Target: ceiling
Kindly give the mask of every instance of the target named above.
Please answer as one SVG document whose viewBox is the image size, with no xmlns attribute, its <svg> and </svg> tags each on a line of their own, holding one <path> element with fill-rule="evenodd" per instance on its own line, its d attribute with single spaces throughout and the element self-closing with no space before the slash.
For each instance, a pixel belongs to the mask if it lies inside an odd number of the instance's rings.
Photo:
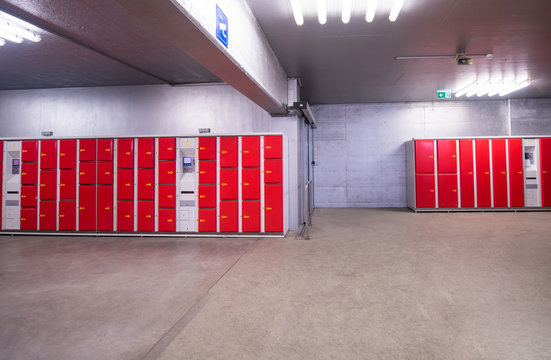
<svg viewBox="0 0 551 360">
<path fill-rule="evenodd" d="M 302 97 L 313 104 L 415 101 L 431 101 L 436 99 L 436 89 L 456 90 L 477 79 L 529 76 L 533 81 L 531 86 L 509 97 L 551 97 L 551 47 L 548 39 L 551 34 L 551 0 L 407 0 L 396 22 L 389 22 L 386 0 L 378 0 L 381 5 L 373 23 L 365 22 L 365 1 L 355 0 L 350 24 L 340 22 L 340 1 L 329 0 L 328 20 L 326 25 L 318 24 L 314 0 L 302 0 L 305 17 L 304 26 L 295 25 L 288 1 L 246 0 L 288 75 L 300 78 L 303 85 Z M 149 21 L 152 7 L 156 7 L 156 21 L 170 15 L 171 8 L 160 1 L 134 0 L 0 0 L 0 8 L 39 27 L 42 42 L 0 48 L 0 90 L 60 87 L 159 84 L 185 84 L 218 82 L 222 81 L 189 56 L 174 36 L 174 28 L 164 30 Z M 459 49 L 469 53 L 494 53 L 494 59 L 476 58 L 472 66 L 457 66 L 454 59 L 422 60 L 395 60 L 394 56 L 455 54 Z"/>
</svg>

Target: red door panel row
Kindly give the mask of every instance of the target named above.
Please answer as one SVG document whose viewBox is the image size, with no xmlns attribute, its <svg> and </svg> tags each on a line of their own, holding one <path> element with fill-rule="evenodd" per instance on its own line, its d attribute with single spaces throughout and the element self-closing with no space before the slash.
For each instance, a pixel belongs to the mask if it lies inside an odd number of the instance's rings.
<svg viewBox="0 0 551 360">
<path fill-rule="evenodd" d="M 435 193 L 435 176 L 432 174 L 417 174 L 415 183 L 416 185 L 416 208 L 433 208 L 436 206 Z"/>
<path fill-rule="evenodd" d="M 21 162 L 21 183 L 24 184 L 38 184 L 38 165 L 35 161 L 35 163 L 27 163 L 23 162 L 22 164 Z"/>
<path fill-rule="evenodd" d="M 59 231 L 76 231 L 76 201 L 72 200 L 73 201 L 59 201 Z"/>
<path fill-rule="evenodd" d="M 113 231 L 113 189 L 112 185 L 98 185 L 97 188 L 97 231 Z"/>
<path fill-rule="evenodd" d="M 199 161 L 199 183 L 216 183 L 217 176 L 216 175 L 216 161 Z"/>
<path fill-rule="evenodd" d="M 437 155 L 438 173 L 457 173 L 457 155 L 456 140 L 437 140 Z"/>
<path fill-rule="evenodd" d="M 476 139 L 475 143 L 476 149 L 476 174 L 477 196 L 477 207 L 491 207 L 491 185 L 490 168 L 489 145 L 489 139 Z"/>
<path fill-rule="evenodd" d="M 130 169 L 134 168 L 134 139 L 130 138 L 121 138 L 117 140 L 117 167 L 120 168 Z"/>
<path fill-rule="evenodd" d="M 225 167 L 238 167 L 238 137 L 220 137 L 220 167 L 224 168 Z"/>
<path fill-rule="evenodd" d="M 282 136 L 264 136 L 264 159 L 283 159 L 283 149 Z"/>
<path fill-rule="evenodd" d="M 460 163 L 460 175 L 461 197 L 461 207 L 475 207 L 474 174 L 473 147 L 473 141 L 469 139 L 459 139 Z"/>
<path fill-rule="evenodd" d="M 155 190 L 155 178 L 153 169 L 138 169 L 138 190 L 137 195 L 138 193 L 138 200 L 154 200 Z"/>
<path fill-rule="evenodd" d="M 79 184 L 85 184 L 87 185 L 92 184 L 96 184 L 96 162 L 80 162 L 79 165 Z"/>
<path fill-rule="evenodd" d="M 492 155 L 492 162 L 493 184 L 493 195 L 494 207 L 508 207 L 507 180 L 507 169 L 506 146 L 506 139 L 491 139 Z"/>
<path fill-rule="evenodd" d="M 243 136 L 242 139 L 242 167 L 260 167 L 260 136 Z"/>
<path fill-rule="evenodd" d="M 220 199 L 225 200 L 238 199 L 238 168 L 226 168 L 224 169 L 220 169 Z"/>
<path fill-rule="evenodd" d="M 127 231 L 129 232 L 134 231 L 134 201 L 122 201 L 117 201 L 117 231 Z"/>
<path fill-rule="evenodd" d="M 175 161 L 160 161 L 159 163 L 159 167 L 158 171 L 159 171 L 158 177 L 160 185 L 161 184 L 174 184 L 176 179 L 176 172 Z"/>
<path fill-rule="evenodd" d="M 40 169 L 57 169 L 57 146 L 58 140 L 42 140 L 40 143 Z"/>
<path fill-rule="evenodd" d="M 97 140 L 95 139 L 82 139 L 80 140 L 79 141 L 79 161 L 96 161 L 96 152 Z"/>
<path fill-rule="evenodd" d="M 98 149 L 97 152 L 97 160 L 100 161 L 113 161 L 113 139 L 98 139 L 97 144 Z"/>
<path fill-rule="evenodd" d="M 154 168 L 155 142 L 155 138 L 138 138 L 138 168 Z"/>
<path fill-rule="evenodd" d="M 176 147 L 175 138 L 159 138 L 158 140 L 158 144 L 159 160 L 175 160 L 176 158 Z"/>
<path fill-rule="evenodd" d="M 97 184 L 113 184 L 113 163 L 111 162 L 98 162 L 97 165 Z"/>
<path fill-rule="evenodd" d="M 198 208 L 216 208 L 216 185 L 198 185 Z"/>
<path fill-rule="evenodd" d="M 239 232 L 239 224 L 238 201 L 220 201 L 220 232 Z"/>
<path fill-rule="evenodd" d="M 200 137 L 198 140 L 198 160 L 216 160 L 216 137 Z"/>
<path fill-rule="evenodd" d="M 64 140 L 60 140 L 59 147 L 59 169 L 76 169 L 77 150 L 76 152 L 77 144 L 77 140 L 69 139 Z"/>
<path fill-rule="evenodd" d="M 37 187 L 36 185 L 24 185 L 22 186 L 21 187 L 21 207 L 36 207 L 37 205 L 37 196 L 38 192 Z"/>
<path fill-rule="evenodd" d="M 415 159 L 416 173 L 434 173 L 434 140 L 415 140 Z"/>
<path fill-rule="evenodd" d="M 510 207 L 524 207 L 524 159 L 522 139 L 508 139 L 509 165 L 509 187 Z"/>
<path fill-rule="evenodd" d="M 38 141 L 36 140 L 25 140 L 21 142 L 21 161 L 24 162 L 37 162 L 38 160 Z"/>
<path fill-rule="evenodd" d="M 176 232 L 176 213 L 175 209 L 162 208 L 158 210 L 159 221 L 158 219 L 158 230 L 161 232 Z"/>
<path fill-rule="evenodd" d="M 438 197 L 439 207 L 446 208 L 458 208 L 458 197 L 457 174 L 438 174 Z"/>
<path fill-rule="evenodd" d="M 267 183 L 283 183 L 283 169 L 282 160 L 266 160 L 264 163 L 264 173 L 265 171 L 264 182 Z"/>
<path fill-rule="evenodd" d="M 55 200 L 57 197 L 57 171 L 53 170 L 42 170 L 40 174 L 40 200 Z"/>
<path fill-rule="evenodd" d="M 256 200 L 260 199 L 260 168 L 243 168 L 242 171 L 242 200 Z"/>
<path fill-rule="evenodd" d="M 283 232 L 283 185 L 279 184 L 265 184 L 265 232 Z"/>
<path fill-rule="evenodd" d="M 150 232 L 155 231 L 155 216 L 154 201 L 138 201 L 138 210 L 137 215 L 138 213 L 137 219 L 138 231 L 143 231 Z"/>
<path fill-rule="evenodd" d="M 119 169 L 117 175 L 117 199 L 122 200 L 134 200 L 134 170 L 130 169 Z"/>
<path fill-rule="evenodd" d="M 260 201 L 242 201 L 242 232 L 261 232 L 261 210 Z"/>
<path fill-rule="evenodd" d="M 39 230 L 45 230 L 56 231 L 56 221 L 57 217 L 56 210 L 56 201 L 48 200 L 50 201 L 40 201 L 39 226 Z"/>
<path fill-rule="evenodd" d="M 158 208 L 175 208 L 176 201 L 176 194 L 175 185 L 159 185 L 158 190 Z"/>
<path fill-rule="evenodd" d="M 20 213 L 20 229 L 23 230 L 37 230 L 37 209 L 36 207 L 34 208 L 21 208 Z"/>
<path fill-rule="evenodd" d="M 216 209 L 207 208 L 209 209 L 198 209 L 198 232 L 216 232 L 217 228 L 216 213 Z"/>
<path fill-rule="evenodd" d="M 83 185 L 79 187 L 79 231 L 96 231 L 96 185 Z"/>
</svg>

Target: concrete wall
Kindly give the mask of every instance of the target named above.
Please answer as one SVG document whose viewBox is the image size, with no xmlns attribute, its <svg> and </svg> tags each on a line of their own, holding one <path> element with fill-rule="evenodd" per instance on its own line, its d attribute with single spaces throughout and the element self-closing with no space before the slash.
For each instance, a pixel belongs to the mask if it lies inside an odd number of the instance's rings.
<svg viewBox="0 0 551 360">
<path fill-rule="evenodd" d="M 319 129 L 314 130 L 314 159 L 316 163 L 314 173 L 315 195 L 315 207 L 406 207 L 406 188 L 405 141 L 416 138 L 469 136 L 551 135 L 551 99 L 537 99 L 533 100 L 512 100 L 509 105 L 508 100 L 428 103 L 325 105 L 313 106 Z"/>
</svg>

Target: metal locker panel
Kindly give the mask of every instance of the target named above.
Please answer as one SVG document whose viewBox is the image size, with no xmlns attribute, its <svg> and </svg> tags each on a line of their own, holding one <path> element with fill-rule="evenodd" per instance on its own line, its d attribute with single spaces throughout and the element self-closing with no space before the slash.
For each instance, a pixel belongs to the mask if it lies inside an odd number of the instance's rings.
<svg viewBox="0 0 551 360">
<path fill-rule="evenodd" d="M 434 140 L 415 140 L 415 163 L 416 173 L 434 173 Z"/>
<path fill-rule="evenodd" d="M 158 146 L 159 160 L 175 160 L 176 153 L 175 150 L 176 149 L 175 142 L 175 138 L 159 138 L 158 141 Z"/>
<path fill-rule="evenodd" d="M 239 232 L 239 220 L 238 201 L 220 201 L 220 232 Z"/>
<path fill-rule="evenodd" d="M 155 162 L 154 157 L 155 159 L 155 145 L 154 138 L 138 138 L 138 168 L 153 168 Z"/>
<path fill-rule="evenodd" d="M 36 207 L 37 205 L 37 193 L 38 195 L 37 186 L 35 185 L 24 185 L 22 186 L 21 187 L 21 204 L 20 202 L 21 207 Z"/>
<path fill-rule="evenodd" d="M 134 200 L 134 170 L 130 169 L 119 169 L 117 172 L 117 200 Z"/>
<path fill-rule="evenodd" d="M 25 162 L 21 163 L 21 183 L 24 184 L 38 184 L 38 163 L 23 163 Z"/>
<path fill-rule="evenodd" d="M 551 138 L 540 138 L 540 166 L 542 170 L 550 171 L 551 169 Z"/>
<path fill-rule="evenodd" d="M 77 144 L 76 140 L 69 139 L 67 140 L 60 140 L 59 147 L 59 169 L 75 169 L 76 167 L 77 152 L 76 150 Z"/>
<path fill-rule="evenodd" d="M 238 167 L 238 137 L 220 137 L 220 167 Z"/>
<path fill-rule="evenodd" d="M 216 232 L 217 224 L 216 213 L 216 209 L 198 209 L 198 232 Z"/>
<path fill-rule="evenodd" d="M 56 201 L 40 201 L 39 225 L 39 230 L 56 230 Z"/>
<path fill-rule="evenodd" d="M 134 231 L 134 201 L 122 201 L 117 201 L 117 231 Z"/>
<path fill-rule="evenodd" d="M 282 159 L 283 155 L 283 149 L 282 136 L 264 136 L 264 159 Z"/>
<path fill-rule="evenodd" d="M 117 168 L 123 168 L 130 169 L 134 168 L 134 139 L 130 138 L 122 138 L 117 140 Z"/>
<path fill-rule="evenodd" d="M 59 231 L 76 231 L 76 201 L 59 201 Z"/>
<path fill-rule="evenodd" d="M 261 210 L 260 201 L 242 201 L 242 232 L 261 232 Z"/>
<path fill-rule="evenodd" d="M 459 139 L 460 165 L 460 175 L 461 197 L 461 207 L 475 207 L 474 178 L 473 143 L 472 139 Z"/>
<path fill-rule="evenodd" d="M 199 161 L 199 183 L 216 183 L 217 176 L 216 175 L 216 161 Z"/>
<path fill-rule="evenodd" d="M 457 155 L 456 140 L 437 140 L 437 155 L 438 173 L 457 173 Z"/>
<path fill-rule="evenodd" d="M 175 185 L 158 185 L 158 208 L 174 208 L 176 204 L 175 202 L 176 198 L 176 189 Z"/>
<path fill-rule="evenodd" d="M 138 201 L 138 231 L 142 231 L 151 232 L 155 230 L 155 210 L 153 201 Z"/>
<path fill-rule="evenodd" d="M 41 140 L 40 149 L 40 169 L 57 169 L 57 140 Z"/>
<path fill-rule="evenodd" d="M 160 161 L 158 164 L 158 180 L 160 184 L 174 184 L 176 179 L 176 165 L 175 161 Z"/>
<path fill-rule="evenodd" d="M 38 140 L 23 140 L 21 143 L 21 161 L 24 162 L 34 162 L 38 161 Z"/>
<path fill-rule="evenodd" d="M 458 191 L 457 174 L 438 174 L 438 195 L 439 207 L 444 208 L 458 208 Z"/>
<path fill-rule="evenodd" d="M 79 187 L 79 231 L 96 231 L 96 185 L 84 185 Z"/>
<path fill-rule="evenodd" d="M 477 199 L 477 207 L 491 207 L 491 179 L 490 170 L 489 147 L 489 139 L 476 139 L 476 177 Z"/>
<path fill-rule="evenodd" d="M 492 158 L 493 180 L 493 187 L 494 207 L 508 207 L 507 170 L 506 147 L 506 139 L 493 139 L 491 144 L 492 148 Z"/>
<path fill-rule="evenodd" d="M 283 232 L 283 184 L 265 184 L 265 232 Z"/>
<path fill-rule="evenodd" d="M 264 160 L 264 183 L 283 183 L 283 164 L 282 160 Z"/>
<path fill-rule="evenodd" d="M 242 167 L 260 167 L 260 136 L 243 136 L 242 139 Z"/>
<path fill-rule="evenodd" d="M 96 159 L 96 146 L 97 140 L 95 139 L 81 139 L 79 142 L 79 161 L 95 161 Z"/>
<path fill-rule="evenodd" d="M 435 191 L 435 178 L 433 174 L 416 174 L 416 208 L 436 208 Z"/>
<path fill-rule="evenodd" d="M 98 162 L 97 165 L 97 184 L 108 184 L 112 185 L 113 183 L 113 163 L 111 162 Z"/>
<path fill-rule="evenodd" d="M 524 175 L 523 171 L 524 167 L 524 159 L 522 139 L 518 138 L 513 139 L 508 139 L 509 171 L 509 189 L 510 207 L 524 207 L 525 202 L 524 197 Z"/>
<path fill-rule="evenodd" d="M 95 184 L 96 182 L 96 162 L 81 162 L 79 165 L 79 184 Z"/>
<path fill-rule="evenodd" d="M 242 200 L 260 200 L 260 168 L 242 168 Z"/>
<path fill-rule="evenodd" d="M 113 231 L 113 185 L 98 185 L 97 188 L 97 231 Z"/>
<path fill-rule="evenodd" d="M 175 209 L 168 209 L 164 208 L 158 210 L 159 221 L 158 222 L 158 230 L 162 232 L 176 232 L 176 213 Z"/>
<path fill-rule="evenodd" d="M 551 206 L 551 138 L 540 138 L 540 164 L 541 186 L 542 206 L 547 207 Z"/>
<path fill-rule="evenodd" d="M 216 159 L 216 137 L 198 137 L 198 160 L 212 160 Z"/>
<path fill-rule="evenodd" d="M 67 200 L 76 199 L 76 170 L 60 170 L 60 199 Z"/>
<path fill-rule="evenodd" d="M 98 148 L 97 155 L 97 160 L 100 161 L 113 161 L 113 139 L 98 139 L 97 144 Z"/>
<path fill-rule="evenodd" d="M 37 208 L 21 208 L 20 217 L 20 229 L 23 230 L 37 230 Z"/>
<path fill-rule="evenodd" d="M 137 190 L 138 200 L 154 200 L 155 194 L 155 177 L 153 169 L 138 169 L 138 186 Z"/>
<path fill-rule="evenodd" d="M 42 170 L 40 174 L 40 200 L 55 200 L 57 197 L 57 171 L 53 170 Z"/>
<path fill-rule="evenodd" d="M 216 208 L 216 185 L 198 185 L 198 208 Z"/>
<path fill-rule="evenodd" d="M 229 200 L 238 199 L 238 188 L 239 184 L 238 175 L 238 168 L 224 168 L 220 170 L 220 199 L 225 200 Z"/>
</svg>

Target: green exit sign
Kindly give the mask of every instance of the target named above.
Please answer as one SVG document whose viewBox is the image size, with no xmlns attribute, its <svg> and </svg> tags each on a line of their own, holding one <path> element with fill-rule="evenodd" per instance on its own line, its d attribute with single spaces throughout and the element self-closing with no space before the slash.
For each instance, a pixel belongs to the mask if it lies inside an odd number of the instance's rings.
<svg viewBox="0 0 551 360">
<path fill-rule="evenodd" d="M 437 98 L 440 99 L 451 99 L 451 91 L 449 90 L 437 90 Z"/>
</svg>

